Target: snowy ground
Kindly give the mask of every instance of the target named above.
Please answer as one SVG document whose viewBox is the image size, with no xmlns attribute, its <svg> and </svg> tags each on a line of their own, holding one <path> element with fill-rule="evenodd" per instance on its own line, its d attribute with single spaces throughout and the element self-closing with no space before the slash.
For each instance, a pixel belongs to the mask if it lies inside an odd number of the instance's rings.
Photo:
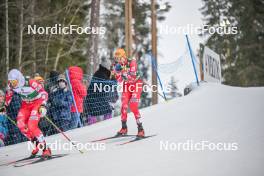
<svg viewBox="0 0 264 176">
<path fill-rule="evenodd" d="M 144 109 L 142 113 L 145 130 L 147 134 L 159 134 L 155 137 L 122 146 L 117 146 L 121 141 L 116 140 L 108 141 L 105 151 L 89 151 L 82 154 L 75 150 L 70 151 L 53 151 L 53 153 L 70 153 L 70 155 L 60 158 L 28 166 L 21 167 L 7 166 L 0 166 L 0 176 L 30 176 L 43 175 L 47 176 L 67 175 L 104 176 L 108 175 L 143 176 L 169 175 L 173 176 L 178 175 L 209 176 L 223 175 L 241 176 L 245 175 L 260 176 L 264 175 L 264 154 L 263 150 L 264 146 L 264 106 L 263 102 L 264 98 L 264 88 L 238 88 L 212 84 L 206 84 L 185 97 L 177 99 Z M 97 138 L 111 136 L 120 128 L 120 122 L 119 117 L 111 120 L 106 121 L 84 128 L 71 131 L 67 133 L 71 138 L 84 143 Z M 208 141 L 214 143 L 236 144 L 237 150 L 233 151 L 212 151 L 208 149 L 201 151 L 174 150 L 173 146 L 170 151 L 160 150 L 160 144 L 167 141 L 172 145 L 185 142 L 189 140 L 195 143 L 203 141 Z M 24 157 L 30 153 L 27 149 L 27 144 L 23 143 L 3 148 L 0 148 L 0 164 Z M 135 134 L 137 129 L 132 114 L 129 114 L 129 134 Z M 48 142 L 59 140 L 66 142 L 61 135 L 56 135 L 48 138 Z"/>
</svg>

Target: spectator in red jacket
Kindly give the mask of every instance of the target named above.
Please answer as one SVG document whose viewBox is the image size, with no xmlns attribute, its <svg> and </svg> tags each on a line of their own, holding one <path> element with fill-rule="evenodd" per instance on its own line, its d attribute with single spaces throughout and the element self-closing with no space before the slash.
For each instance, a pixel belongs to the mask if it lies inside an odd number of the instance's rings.
<svg viewBox="0 0 264 176">
<path fill-rule="evenodd" d="M 85 96 L 86 98 L 87 92 L 86 87 L 83 83 L 83 72 L 81 68 L 76 66 L 72 66 L 70 67 L 69 68 L 69 77 L 72 88 L 73 96 L 74 94 L 74 99 L 75 103 L 73 104 L 71 108 L 71 112 L 72 120 L 70 125 L 72 129 L 75 128 L 83 126 L 80 118 L 80 113 L 84 112 L 83 111 L 83 103 Z"/>
</svg>

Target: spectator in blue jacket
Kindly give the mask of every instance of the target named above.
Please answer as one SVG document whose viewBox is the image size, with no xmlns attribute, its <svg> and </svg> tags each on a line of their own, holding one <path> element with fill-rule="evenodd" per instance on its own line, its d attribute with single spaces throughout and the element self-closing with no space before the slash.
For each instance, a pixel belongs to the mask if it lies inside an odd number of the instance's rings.
<svg viewBox="0 0 264 176">
<path fill-rule="evenodd" d="M 67 83 L 65 76 L 61 74 L 61 76 L 60 74 L 57 81 L 58 83 L 58 87 L 53 90 L 49 96 L 49 106 L 50 112 L 52 115 L 53 119 L 55 123 L 61 130 L 66 131 L 70 129 L 71 115 L 71 105 L 73 104 L 73 100 L 70 91 L 68 90 Z"/>
<path fill-rule="evenodd" d="M 5 146 L 5 142 L 4 142 L 6 137 L 8 133 L 8 129 L 7 124 L 8 123 L 6 118 L 4 114 L 1 112 L 0 115 L 0 147 Z"/>
<path fill-rule="evenodd" d="M 6 137 L 8 132 L 7 121 L 6 117 L 5 116 L 5 105 L 4 107 L 5 95 L 4 93 L 1 89 L 0 92 L 0 147 L 4 146 L 5 145 L 4 141 Z"/>
</svg>

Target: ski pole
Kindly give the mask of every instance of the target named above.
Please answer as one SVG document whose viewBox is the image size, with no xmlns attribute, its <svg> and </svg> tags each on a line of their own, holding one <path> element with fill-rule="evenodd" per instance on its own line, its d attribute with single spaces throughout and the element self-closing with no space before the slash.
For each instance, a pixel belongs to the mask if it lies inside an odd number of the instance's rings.
<svg viewBox="0 0 264 176">
<path fill-rule="evenodd" d="M 17 126 L 16 122 L 7 115 L 5 114 L 4 116 L 16 126 Z"/>
<path fill-rule="evenodd" d="M 76 146 L 76 145 L 63 131 L 46 116 L 45 117 L 45 118 L 48 122 L 54 126 L 56 130 L 62 134 L 74 147 L 82 154 L 85 153 L 83 151 L 79 150 Z"/>
<path fill-rule="evenodd" d="M 16 122 L 7 115 L 5 114 L 4 116 L 14 125 L 18 128 Z M 20 134 L 22 134 L 30 141 L 26 135 L 22 133 Z"/>
<path fill-rule="evenodd" d="M 199 81 L 196 68 L 194 61 L 195 58 L 193 54 L 191 46 L 189 40 L 189 39 L 187 34 L 185 35 L 188 47 L 191 59 L 193 67 L 196 80 L 197 85 L 199 86 Z"/>
<path fill-rule="evenodd" d="M 158 73 L 157 68 L 157 64 L 154 59 L 154 57 L 150 52 L 150 57 L 151 55 L 150 59 L 151 58 L 152 67 L 154 70 L 157 76 L 159 84 L 160 84 L 162 92 L 163 92 L 163 97 L 166 101 L 167 99 L 163 89 L 163 85 L 161 81 L 161 79 Z"/>
</svg>

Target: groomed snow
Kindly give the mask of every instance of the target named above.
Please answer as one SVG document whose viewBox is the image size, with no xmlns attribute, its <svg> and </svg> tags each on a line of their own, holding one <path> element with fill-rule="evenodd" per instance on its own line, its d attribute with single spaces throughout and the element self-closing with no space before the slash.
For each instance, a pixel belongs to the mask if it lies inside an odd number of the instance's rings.
<svg viewBox="0 0 264 176">
<path fill-rule="evenodd" d="M 147 135 L 152 134 L 159 134 L 155 137 L 122 146 L 115 145 L 126 140 L 124 139 L 115 139 L 105 144 L 106 149 L 103 151 L 89 151 L 82 154 L 75 150 L 70 151 L 53 151 L 53 153 L 70 153 L 70 155 L 64 157 L 32 165 L 22 167 L 4 166 L 0 166 L 0 176 L 56 176 L 63 175 L 86 176 L 158 176 L 162 175 L 167 176 L 187 176 L 191 175 L 196 176 L 232 176 L 264 176 L 264 129 L 264 88 L 246 88 L 232 87 L 215 84 L 204 84 L 186 97 L 179 98 L 148 108 L 142 110 L 143 124 Z M 120 118 L 115 118 L 91 126 L 66 132 L 72 139 L 85 143 L 98 138 L 112 136 L 120 127 Z M 196 143 L 203 141 L 208 141 L 212 143 L 235 143 L 238 149 L 234 151 L 212 151 L 208 149 L 201 151 L 172 150 L 167 151 L 159 149 L 161 142 L 167 142 L 172 145 L 190 140 Z M 25 157 L 31 153 L 27 149 L 27 143 L 22 143 L 16 145 L 0 148 L 0 164 Z M 129 114 L 128 127 L 129 125 L 129 134 L 136 134 L 137 130 L 132 114 Z M 47 138 L 48 143 L 59 139 L 63 142 L 67 142 L 60 134 Z"/>
</svg>

